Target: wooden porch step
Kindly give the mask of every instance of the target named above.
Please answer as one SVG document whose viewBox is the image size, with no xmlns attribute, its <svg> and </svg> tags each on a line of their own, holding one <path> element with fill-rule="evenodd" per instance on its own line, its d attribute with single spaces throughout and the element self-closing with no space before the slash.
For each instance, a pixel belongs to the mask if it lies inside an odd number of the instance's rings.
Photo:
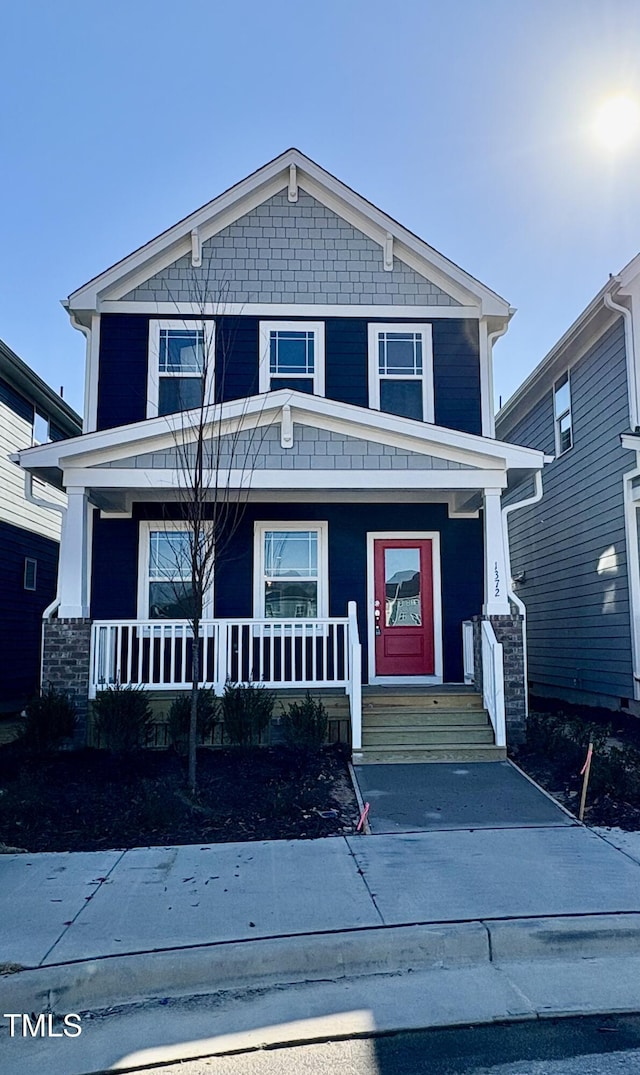
<svg viewBox="0 0 640 1075">
<path fill-rule="evenodd" d="M 490 724 L 479 727 L 442 727 L 408 726 L 396 728 L 363 728 L 363 747 L 395 749 L 407 746 L 426 747 L 449 745 L 460 748 L 482 744 L 494 745 L 494 734 Z"/>
<path fill-rule="evenodd" d="M 426 711 L 422 709 L 389 709 L 381 708 L 371 711 L 363 709 L 363 726 L 369 728 L 388 727 L 421 726 L 426 728 L 439 726 L 480 727 L 487 726 L 488 718 L 485 709 L 464 710 L 460 711 L 452 710 Z"/>
<path fill-rule="evenodd" d="M 365 748 L 353 754 L 353 764 L 388 764 L 438 762 L 450 762 L 454 763 L 502 761 L 506 759 L 506 748 L 493 745 L 479 745 L 468 747 L 453 747 L 449 745 L 427 747 L 406 747 L 390 749 L 380 748 Z"/>
<path fill-rule="evenodd" d="M 461 693 L 429 694 L 417 692 L 413 689 L 407 693 L 396 691 L 377 691 L 373 693 L 370 688 L 363 690 L 363 712 L 373 711 L 380 708 L 389 709 L 405 709 L 418 708 L 422 710 L 436 712 L 446 710 L 458 711 L 483 709 L 483 700 L 479 693 Z"/>
</svg>

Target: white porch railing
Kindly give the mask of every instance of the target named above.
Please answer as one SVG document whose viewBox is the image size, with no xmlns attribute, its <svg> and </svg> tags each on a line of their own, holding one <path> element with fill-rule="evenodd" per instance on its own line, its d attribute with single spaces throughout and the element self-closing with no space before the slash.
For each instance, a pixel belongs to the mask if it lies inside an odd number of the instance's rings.
<svg viewBox="0 0 640 1075">
<path fill-rule="evenodd" d="M 490 717 L 493 726 L 496 746 L 502 747 L 506 746 L 506 730 L 504 684 L 503 655 L 503 647 L 497 641 L 491 622 L 484 619 L 481 624 L 483 695 L 484 705 Z"/>
<path fill-rule="evenodd" d="M 463 621 L 462 626 L 463 664 L 464 680 L 465 684 L 473 684 L 475 677 L 474 637 L 474 630 L 472 621 Z"/>
<path fill-rule="evenodd" d="M 353 747 L 361 746 L 361 647 L 359 639 L 355 603 L 349 602 L 347 618 L 293 619 L 232 619 L 203 621 L 200 626 L 200 685 L 221 694 L 227 681 L 238 683 L 260 683 L 273 688 L 343 688 L 349 697 Z M 183 621 L 135 620 L 94 621 L 91 633 L 89 697 L 94 698 L 97 692 L 117 683 L 157 691 L 190 688 L 193 638 L 189 625 Z"/>
</svg>

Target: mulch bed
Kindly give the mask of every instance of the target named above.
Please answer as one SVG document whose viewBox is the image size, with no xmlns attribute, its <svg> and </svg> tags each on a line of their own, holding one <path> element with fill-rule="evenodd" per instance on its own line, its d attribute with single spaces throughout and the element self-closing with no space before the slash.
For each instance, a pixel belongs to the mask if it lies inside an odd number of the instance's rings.
<svg viewBox="0 0 640 1075">
<path fill-rule="evenodd" d="M 104 751 L 88 750 L 33 756 L 14 743 L 0 749 L 0 842 L 29 852 L 92 851 L 110 848 L 293 838 L 307 839 L 352 833 L 358 820 L 358 808 L 348 772 L 346 747 L 337 744 L 314 755 L 290 751 L 280 747 L 198 751 L 198 791 L 192 801 L 185 788 L 186 761 L 172 751 L 142 752 L 134 756 L 117 758 Z"/>
<path fill-rule="evenodd" d="M 586 755 L 584 748 L 574 757 L 557 754 L 526 743 L 510 749 L 509 754 L 520 767 L 572 813 L 578 815 L 583 779 L 579 772 Z M 561 703 L 544 705 L 538 702 L 532 706 L 531 717 L 556 720 L 565 716 L 570 721 L 577 719 L 606 730 L 611 737 L 609 742 L 616 747 L 640 749 L 640 719 L 612 711 L 573 706 Z M 628 801 L 614 790 L 598 790 L 597 767 L 603 763 L 595 754 L 592 763 L 592 780 L 588 789 L 584 820 L 587 825 L 595 826 L 618 827 L 627 831 L 640 831 L 640 801 Z"/>
</svg>

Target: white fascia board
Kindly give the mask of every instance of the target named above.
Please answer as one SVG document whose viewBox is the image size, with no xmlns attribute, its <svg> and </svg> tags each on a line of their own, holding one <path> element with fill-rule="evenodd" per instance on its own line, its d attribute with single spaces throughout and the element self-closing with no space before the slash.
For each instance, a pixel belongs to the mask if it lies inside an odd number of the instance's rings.
<svg viewBox="0 0 640 1075">
<path fill-rule="evenodd" d="M 304 490 L 361 489 L 449 490 L 506 489 L 507 481 L 505 470 L 447 470 L 407 471 L 403 470 L 367 471 L 293 469 L 289 470 L 254 470 L 231 469 L 205 473 L 205 484 L 213 497 L 216 490 L 241 489 L 271 489 L 277 492 L 284 489 Z M 184 475 L 180 470 L 143 468 L 110 469 L 70 467 L 64 469 L 64 486 L 69 487 L 99 489 L 135 489 L 140 491 L 159 489 L 179 489 L 184 486 Z"/>
<path fill-rule="evenodd" d="M 100 303 L 101 313 L 127 313 L 151 315 L 160 318 L 183 318 L 188 319 L 229 315 L 240 315 L 267 318 L 316 318 L 320 317 L 367 318 L 382 320 L 386 318 L 421 319 L 479 319 L 479 310 L 478 306 L 444 306 L 372 304 L 368 305 L 348 304 L 294 303 L 285 304 L 267 303 L 218 303 L 164 302 L 129 300 L 105 300 Z"/>
<path fill-rule="evenodd" d="M 279 391 L 211 406 L 207 423 L 213 434 L 277 422 L 283 406 L 290 406 L 294 422 L 328 428 L 350 435 L 428 454 L 448 455 L 455 451 L 457 461 L 476 467 L 491 467 L 492 463 L 501 468 L 541 469 L 545 460 L 544 453 L 537 450 L 385 413 L 288 390 Z M 131 455 L 163 450 L 176 443 L 176 437 L 189 432 L 187 427 L 190 420 L 195 437 L 200 412 L 195 411 L 152 419 L 26 450 L 20 454 L 20 464 L 28 469 L 35 467 L 73 465 L 72 461 L 80 458 L 95 465 Z"/>
<path fill-rule="evenodd" d="M 191 231 L 197 228 L 203 242 L 289 184 L 289 170 L 292 164 L 296 166 L 297 182 L 313 196 L 384 246 L 387 234 L 393 235 L 397 257 L 430 279 L 463 305 L 480 305 L 483 315 L 509 319 L 509 306 L 506 301 L 298 151 L 292 148 L 152 240 L 71 294 L 66 307 L 71 310 L 97 310 L 100 298 L 116 298 L 152 276 L 191 249 Z"/>
</svg>

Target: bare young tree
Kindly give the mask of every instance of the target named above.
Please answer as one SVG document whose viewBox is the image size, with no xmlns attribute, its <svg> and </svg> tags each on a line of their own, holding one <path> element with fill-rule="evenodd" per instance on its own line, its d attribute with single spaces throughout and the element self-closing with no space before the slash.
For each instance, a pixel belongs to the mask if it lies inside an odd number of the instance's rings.
<svg viewBox="0 0 640 1075">
<path fill-rule="evenodd" d="M 189 626 L 191 636 L 190 689 L 190 713 L 188 743 L 188 787 L 192 793 L 196 791 L 197 765 L 198 692 L 203 668 L 203 627 L 215 572 L 228 557 L 247 506 L 255 461 L 268 427 L 262 420 L 265 396 L 247 421 L 248 397 L 238 400 L 234 418 L 223 420 L 223 401 L 234 335 L 220 319 L 224 311 L 224 294 L 219 292 L 213 302 L 209 288 L 194 282 L 200 314 L 197 319 L 181 316 L 188 331 L 181 342 L 179 332 L 173 341 L 168 333 L 161 342 L 160 367 L 175 372 L 173 410 L 166 418 L 173 437 L 172 461 L 178 476 L 177 499 L 184 528 L 181 539 L 164 543 L 169 556 L 167 574 L 176 607 Z M 194 319 L 198 328 L 193 335 Z"/>
</svg>

